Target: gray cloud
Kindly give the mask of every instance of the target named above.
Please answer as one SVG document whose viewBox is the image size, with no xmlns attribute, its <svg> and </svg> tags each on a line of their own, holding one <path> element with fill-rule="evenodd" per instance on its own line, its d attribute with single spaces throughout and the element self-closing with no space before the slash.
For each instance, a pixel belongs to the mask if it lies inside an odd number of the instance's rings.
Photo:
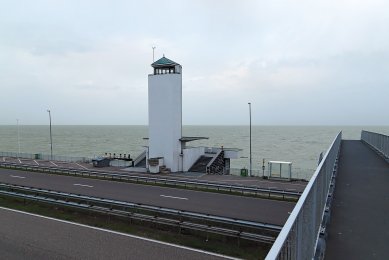
<svg viewBox="0 0 389 260">
<path fill-rule="evenodd" d="M 247 124 L 247 101 L 253 102 L 254 124 L 389 124 L 389 118 L 382 117 L 382 112 L 389 109 L 387 102 L 389 77 L 389 37 L 386 26 L 389 22 L 388 4 L 384 1 L 347 1 L 223 1 L 222 5 L 215 1 L 167 1 L 157 6 L 154 1 L 116 1 L 112 3 L 101 1 L 72 1 L 58 2 L 42 1 L 26 2 L 22 8 L 12 1 L 5 3 L 0 11 L 0 92 L 6 112 L 0 114 L 0 124 L 13 124 L 16 117 L 29 124 L 41 124 L 46 122 L 45 108 L 50 107 L 56 116 L 56 122 L 62 124 L 147 124 L 147 74 L 151 72 L 151 47 L 156 45 L 156 57 L 165 55 L 183 65 L 184 124 Z M 126 117 L 116 115 L 117 110 L 126 111 Z M 223 111 L 216 118 L 210 111 Z"/>
</svg>

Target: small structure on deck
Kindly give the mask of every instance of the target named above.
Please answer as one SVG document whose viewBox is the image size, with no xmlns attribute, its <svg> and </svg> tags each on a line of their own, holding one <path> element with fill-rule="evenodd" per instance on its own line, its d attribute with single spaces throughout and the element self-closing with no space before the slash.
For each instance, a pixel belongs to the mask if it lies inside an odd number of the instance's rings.
<svg viewBox="0 0 389 260">
<path fill-rule="evenodd" d="M 94 159 L 92 159 L 92 163 L 94 167 L 106 167 L 110 166 L 110 161 L 112 161 L 108 158 L 104 157 L 98 157 Z"/>
<path fill-rule="evenodd" d="M 279 179 L 283 179 L 292 180 L 292 162 L 278 161 L 269 161 L 268 164 L 268 178 Z"/>
</svg>

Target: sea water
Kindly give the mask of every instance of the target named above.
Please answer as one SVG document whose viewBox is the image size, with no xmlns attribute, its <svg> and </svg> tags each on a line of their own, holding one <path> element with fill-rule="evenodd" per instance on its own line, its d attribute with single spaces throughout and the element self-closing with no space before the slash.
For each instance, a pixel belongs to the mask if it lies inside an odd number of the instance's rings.
<svg viewBox="0 0 389 260">
<path fill-rule="evenodd" d="M 262 162 L 265 158 L 265 166 L 271 160 L 292 162 L 292 173 L 295 178 L 309 179 L 316 168 L 320 152 L 326 151 L 338 133 L 343 130 L 343 139 L 360 139 L 360 134 L 362 129 L 389 135 L 389 126 L 261 126 L 252 126 L 252 160 L 254 172 L 261 175 Z M 77 126 L 53 125 L 52 129 L 53 143 L 53 154 L 59 155 L 92 157 L 107 153 L 130 154 L 133 159 L 144 150 L 148 140 L 142 139 L 148 136 L 148 126 Z M 238 169 L 249 167 L 249 126 L 183 126 L 183 136 L 194 136 L 209 137 L 209 139 L 191 142 L 187 146 L 197 146 L 235 148 L 241 149 L 239 154 L 240 158 L 231 161 L 231 167 L 235 169 L 233 173 L 239 173 Z M 50 138 L 48 126 L 19 125 L 19 135 L 18 128 L 15 124 L 14 126 L 0 126 L 0 152 L 18 152 L 20 143 L 20 152 L 50 154 Z"/>
</svg>

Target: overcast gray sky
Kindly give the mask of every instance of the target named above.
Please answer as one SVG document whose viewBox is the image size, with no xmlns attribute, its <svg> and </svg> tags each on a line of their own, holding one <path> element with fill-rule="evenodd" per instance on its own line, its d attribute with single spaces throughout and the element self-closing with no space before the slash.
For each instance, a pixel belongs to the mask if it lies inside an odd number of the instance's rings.
<svg viewBox="0 0 389 260">
<path fill-rule="evenodd" d="M 356 1 L 329 0 L 323 1 L 201 1 L 84 1 L 80 0 L 46 1 L 0 1 L 0 124 L 15 124 L 17 117 L 22 124 L 46 124 L 48 120 L 46 109 L 51 108 L 54 124 L 147 124 L 147 75 L 151 72 L 152 46 L 156 45 L 156 57 L 165 56 L 183 65 L 183 124 L 248 124 L 248 102 L 252 102 L 253 124 L 319 125 L 389 125 L 389 2 L 380 0 Z"/>
</svg>

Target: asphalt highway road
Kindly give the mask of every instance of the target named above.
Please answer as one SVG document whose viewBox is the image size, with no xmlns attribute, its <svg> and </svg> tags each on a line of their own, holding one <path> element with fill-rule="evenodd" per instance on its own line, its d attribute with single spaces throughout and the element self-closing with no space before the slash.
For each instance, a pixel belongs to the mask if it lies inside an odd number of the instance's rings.
<svg viewBox="0 0 389 260">
<path fill-rule="evenodd" d="M 211 175 L 203 173 L 173 173 L 161 176 L 164 178 L 171 178 L 187 180 L 191 181 L 195 180 L 202 181 L 208 181 L 236 185 L 254 186 L 262 188 L 278 189 L 282 190 L 302 192 L 305 188 L 308 182 L 300 181 L 293 181 L 271 180 L 273 179 L 267 180 L 260 178 L 244 178 L 240 176 L 230 175 Z M 36 166 L 61 167 L 83 170 L 87 169 L 95 171 L 119 173 L 123 175 L 138 175 L 154 177 L 156 175 L 151 174 L 136 172 L 117 167 L 111 167 L 97 168 L 88 163 L 80 163 L 57 161 L 36 160 L 23 158 L 0 157 L 0 161 L 20 164 L 24 164 Z"/>
<path fill-rule="evenodd" d="M 0 206 L 0 259 L 29 259 L 33 260 L 37 259 L 41 260 L 46 259 L 156 259 L 160 260 L 167 259 L 223 259 L 226 257 L 201 251 L 128 235 L 58 220 L 2 208 Z"/>
<path fill-rule="evenodd" d="M 69 176 L 51 175 L 44 173 L 40 173 L 23 171 L 4 169 L 0 169 L 0 182 L 58 191 L 92 196 L 111 199 L 156 206 L 196 212 L 239 219 L 253 221 L 278 225 L 282 226 L 286 221 L 295 204 L 290 202 L 254 198 L 212 193 L 145 185 L 116 182 L 112 181 L 91 179 Z"/>
</svg>

